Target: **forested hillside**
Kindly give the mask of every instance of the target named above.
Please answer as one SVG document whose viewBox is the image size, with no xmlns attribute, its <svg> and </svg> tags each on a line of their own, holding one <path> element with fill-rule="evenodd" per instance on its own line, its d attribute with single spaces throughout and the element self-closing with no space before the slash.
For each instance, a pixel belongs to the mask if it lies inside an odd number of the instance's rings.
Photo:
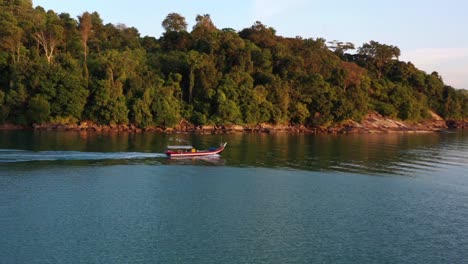
<svg viewBox="0 0 468 264">
<path fill-rule="evenodd" d="M 355 49 L 354 44 L 336 41 L 328 42 L 324 39 L 285 38 L 277 35 L 274 29 L 259 22 L 239 31 L 230 28 L 218 29 L 208 15 L 199 15 L 193 28 L 188 30 L 185 18 L 177 13 L 169 14 L 162 22 L 165 32 L 159 39 L 147 36 L 141 37 L 137 29 L 123 25 L 104 24 L 98 13 L 84 13 L 78 18 L 37 7 L 27 0 L 0 0 L 0 123 L 13 123 L 23 125 L 46 123 L 69 124 L 89 121 L 101 124 L 134 124 L 143 128 L 151 126 L 171 127 L 184 118 L 195 124 L 302 124 L 308 126 L 325 126 L 351 119 L 358 121 L 366 114 L 372 111 L 403 120 L 417 121 L 428 117 L 428 110 L 432 110 L 446 119 L 462 119 L 468 117 L 468 95 L 466 90 L 458 90 L 444 84 L 437 72 L 425 73 L 410 63 L 399 61 L 400 51 L 398 47 L 370 41 Z"/>
</svg>

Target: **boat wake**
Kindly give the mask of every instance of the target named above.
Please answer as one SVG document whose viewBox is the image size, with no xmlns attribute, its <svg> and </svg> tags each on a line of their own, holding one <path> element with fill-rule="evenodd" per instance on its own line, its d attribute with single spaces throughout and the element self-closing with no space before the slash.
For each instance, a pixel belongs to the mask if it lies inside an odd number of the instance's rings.
<svg viewBox="0 0 468 264">
<path fill-rule="evenodd" d="M 166 157 L 167 156 L 163 153 L 128 152 L 92 152 L 70 151 L 30 151 L 26 150 L 4 149 L 0 149 L 0 163 L 22 162 L 37 161 L 59 161 L 88 160 L 122 160 L 135 159 L 158 158 Z"/>
</svg>

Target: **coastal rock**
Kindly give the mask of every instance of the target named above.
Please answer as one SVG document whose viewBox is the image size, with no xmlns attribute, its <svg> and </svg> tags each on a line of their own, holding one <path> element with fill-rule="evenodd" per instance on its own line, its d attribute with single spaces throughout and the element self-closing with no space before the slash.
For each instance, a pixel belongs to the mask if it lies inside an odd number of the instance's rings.
<svg viewBox="0 0 468 264">
<path fill-rule="evenodd" d="M 18 130 L 25 129 L 25 127 L 20 125 L 10 124 L 12 123 L 7 123 L 5 124 L 0 124 L 0 130 Z"/>
<path fill-rule="evenodd" d="M 209 134 L 214 133 L 214 132 L 216 129 L 216 127 L 212 125 L 202 125 L 197 127 L 196 127 L 195 131 L 196 133 L 205 134 Z"/>
<path fill-rule="evenodd" d="M 164 130 L 163 129 L 159 127 L 152 126 L 150 127 L 146 127 L 141 131 L 150 132 L 164 132 Z"/>
<path fill-rule="evenodd" d="M 182 119 L 174 128 L 173 126 L 173 130 L 180 132 L 190 132 L 195 130 L 196 128 L 197 127 L 188 121 L 184 119 Z"/>
<path fill-rule="evenodd" d="M 385 117 L 375 112 L 373 112 L 365 116 L 361 122 L 349 121 L 342 124 L 342 128 L 336 126 L 332 132 L 339 133 L 339 132 L 346 133 L 378 133 L 387 132 L 385 133 L 394 132 L 418 132 L 437 131 L 448 128 L 445 121 L 439 116 L 433 112 L 430 112 L 431 117 L 418 123 L 406 122 Z"/>
<path fill-rule="evenodd" d="M 446 124 L 449 128 L 454 128 L 458 129 L 459 128 L 463 128 L 463 129 L 468 127 L 468 120 L 448 120 L 447 119 Z"/>
<path fill-rule="evenodd" d="M 244 131 L 244 127 L 239 125 L 224 125 L 226 126 L 221 126 L 223 127 L 221 128 L 227 132 L 242 132 Z"/>
<path fill-rule="evenodd" d="M 219 126 L 213 125 L 204 125 L 196 126 L 184 119 L 179 122 L 176 126 L 168 128 L 156 126 L 141 128 L 134 124 L 116 125 L 118 124 L 106 125 L 102 125 L 89 121 L 83 121 L 78 124 L 55 124 L 51 123 L 37 124 L 32 125 L 33 130 L 60 131 L 78 131 L 101 132 L 140 132 L 144 131 L 170 133 L 191 133 L 191 132 L 203 134 L 236 133 L 246 132 L 257 133 L 303 133 L 318 134 L 327 133 L 331 134 L 346 133 L 381 133 L 404 132 L 429 132 L 438 131 L 449 128 L 463 128 L 468 127 L 468 120 L 445 120 L 433 112 L 430 112 L 430 117 L 420 122 L 405 122 L 400 120 L 384 117 L 376 112 L 371 112 L 364 117 L 360 122 L 349 120 L 330 126 L 318 126 L 306 127 L 302 125 L 293 125 L 260 123 L 252 125 L 244 126 L 235 124 L 223 125 Z M 12 130 L 23 129 L 26 127 L 10 124 L 0 125 L 0 130 Z"/>
</svg>

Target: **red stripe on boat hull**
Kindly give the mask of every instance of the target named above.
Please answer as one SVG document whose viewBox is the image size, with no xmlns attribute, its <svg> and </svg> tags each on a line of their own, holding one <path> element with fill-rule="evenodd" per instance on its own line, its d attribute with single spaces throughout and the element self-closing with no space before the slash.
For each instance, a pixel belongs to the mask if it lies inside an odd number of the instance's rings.
<svg viewBox="0 0 468 264">
<path fill-rule="evenodd" d="M 193 157 L 206 156 L 213 155 L 221 153 L 224 149 L 226 144 L 224 144 L 224 146 L 215 150 L 211 151 L 207 151 L 189 152 L 184 152 L 180 153 L 175 151 L 171 151 L 171 150 L 166 151 L 166 155 L 169 157 Z"/>
</svg>

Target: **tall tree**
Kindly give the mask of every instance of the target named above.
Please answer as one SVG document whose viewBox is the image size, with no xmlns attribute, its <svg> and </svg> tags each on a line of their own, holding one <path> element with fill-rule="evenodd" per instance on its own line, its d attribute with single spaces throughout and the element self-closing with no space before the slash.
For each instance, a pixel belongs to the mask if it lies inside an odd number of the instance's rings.
<svg viewBox="0 0 468 264">
<path fill-rule="evenodd" d="M 14 63 L 18 63 L 20 62 L 22 43 L 23 29 L 17 25 L 17 21 L 11 14 L 7 13 L 0 13 L 0 37 L 2 40 L 0 43 L 0 47 L 9 51 L 11 55 L 12 61 Z"/>
<path fill-rule="evenodd" d="M 381 76 L 381 71 L 383 66 L 392 59 L 394 58 L 398 59 L 400 55 L 400 50 L 398 47 L 390 45 L 382 44 L 378 42 L 374 41 L 370 41 L 369 43 L 362 44 L 364 45 L 357 50 L 360 55 L 365 55 L 370 57 L 374 59 L 376 65 L 379 71 L 379 79 Z"/>
<path fill-rule="evenodd" d="M 52 63 L 52 60 L 55 53 L 58 45 L 61 43 L 63 35 L 63 28 L 59 22 L 59 17 L 52 11 L 48 11 L 44 16 L 43 24 L 39 25 L 39 29 L 33 35 L 33 37 L 43 49 L 46 57 L 49 64 Z"/>
<path fill-rule="evenodd" d="M 327 46 L 339 56 L 341 56 L 348 50 L 354 50 L 355 48 L 354 44 L 350 42 L 344 42 L 336 40 L 332 40 L 334 41 L 329 41 L 329 46 Z"/>
<path fill-rule="evenodd" d="M 262 48 L 272 48 L 277 44 L 276 31 L 273 27 L 268 27 L 260 22 L 261 21 L 257 21 L 249 28 L 244 29 L 238 34 L 243 38 L 250 40 L 258 46 Z"/>
<path fill-rule="evenodd" d="M 189 72 L 189 97 L 188 99 L 189 105 L 192 101 L 193 89 L 195 85 L 195 70 L 197 70 L 201 65 L 201 57 L 199 53 L 195 51 L 190 51 L 187 58 L 190 71 Z"/>
<path fill-rule="evenodd" d="M 182 31 L 186 31 L 187 27 L 187 24 L 185 19 L 186 18 L 181 15 L 177 13 L 171 13 L 166 16 L 162 23 L 163 28 L 167 31 L 165 32 L 172 31 L 178 32 Z"/>
<path fill-rule="evenodd" d="M 193 29 L 195 31 L 197 31 L 198 30 L 211 32 L 217 30 L 217 29 L 211 19 L 210 15 L 209 14 L 206 14 L 202 15 L 197 15 L 196 19 L 196 23 Z"/>
<path fill-rule="evenodd" d="M 92 18 L 90 13 L 86 12 L 79 17 L 79 26 L 83 47 L 84 64 L 83 62 L 86 80 L 88 80 L 89 76 L 89 74 L 87 64 L 87 59 L 88 47 L 87 43 L 90 36 L 92 32 Z"/>
<path fill-rule="evenodd" d="M 196 24 L 195 24 L 191 33 L 195 41 L 194 45 L 195 45 L 194 49 L 199 50 L 197 51 L 207 53 L 212 55 L 218 48 L 219 44 L 217 40 L 218 36 L 218 30 L 213 23 L 211 19 L 210 15 L 206 14 L 204 15 L 197 15 L 196 20 Z"/>
</svg>

